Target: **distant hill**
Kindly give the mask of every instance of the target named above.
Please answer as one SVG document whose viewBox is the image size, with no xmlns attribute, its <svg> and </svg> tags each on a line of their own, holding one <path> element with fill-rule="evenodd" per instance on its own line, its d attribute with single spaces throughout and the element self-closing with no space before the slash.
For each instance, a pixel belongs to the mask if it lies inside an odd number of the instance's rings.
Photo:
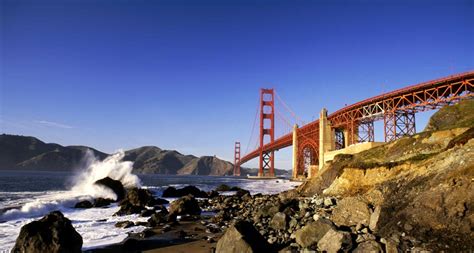
<svg viewBox="0 0 474 253">
<path fill-rule="evenodd" d="M 102 160 L 106 158 L 109 154 L 102 152 L 90 147 L 84 146 L 63 146 L 53 143 L 46 143 L 34 137 L 3 134 L 0 137 L 0 170 L 41 170 L 68 171 L 79 167 L 84 158 L 87 151 L 90 150 L 97 159 Z M 163 150 L 154 146 L 146 146 L 126 151 L 124 160 L 134 162 L 133 169 L 135 173 L 146 174 L 189 175 L 213 175 L 217 176 L 226 175 L 231 175 L 233 172 L 233 164 L 213 156 L 206 156 L 198 157 L 191 155 L 186 155 L 174 150 Z M 242 175 L 250 174 L 255 175 L 258 171 L 254 169 L 242 168 Z M 276 170 L 277 175 L 282 175 L 288 171 Z"/>
<path fill-rule="evenodd" d="M 75 147 L 64 147 L 58 144 L 52 143 L 45 143 L 34 137 L 11 135 L 2 134 L 0 137 L 0 169 L 4 170 L 9 169 L 34 170 L 68 170 L 72 169 L 79 164 L 84 157 L 87 149 L 79 146 Z M 107 155 L 94 149 L 91 149 L 94 155 L 102 159 L 106 157 Z"/>
</svg>

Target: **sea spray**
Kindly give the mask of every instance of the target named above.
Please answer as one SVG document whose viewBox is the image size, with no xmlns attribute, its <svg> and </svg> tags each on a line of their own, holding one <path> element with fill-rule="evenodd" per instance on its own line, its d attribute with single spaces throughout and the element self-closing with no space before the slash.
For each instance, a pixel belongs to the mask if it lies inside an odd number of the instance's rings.
<svg viewBox="0 0 474 253">
<path fill-rule="evenodd" d="M 63 191 L 55 193 L 47 193 L 44 195 L 22 204 L 20 209 L 15 208 L 11 209 L 0 215 L 0 220 L 9 220 L 21 218 L 29 218 L 42 216 L 53 210 L 59 210 L 66 212 L 72 208 L 78 201 L 86 199 L 91 200 L 98 197 L 116 199 L 115 193 L 106 187 L 94 184 L 96 181 L 106 177 L 121 181 L 125 188 L 136 187 L 140 187 L 141 183 L 138 177 L 132 174 L 133 163 L 128 161 L 122 161 L 125 155 L 121 150 L 101 161 L 94 157 L 93 153 L 88 150 L 85 156 L 83 166 L 78 174 L 72 179 L 73 185 L 69 191 Z"/>
<path fill-rule="evenodd" d="M 133 163 L 129 161 L 122 161 L 125 155 L 124 151 L 120 150 L 102 161 L 97 160 L 92 153 L 88 150 L 85 160 L 87 165 L 86 169 L 76 176 L 74 180 L 74 185 L 70 190 L 80 196 L 90 196 L 95 198 L 99 197 L 116 199 L 116 195 L 108 188 L 95 184 L 96 181 L 106 177 L 121 181 L 125 188 L 138 187 L 142 186 L 140 180 L 136 175 L 132 174 Z"/>
</svg>

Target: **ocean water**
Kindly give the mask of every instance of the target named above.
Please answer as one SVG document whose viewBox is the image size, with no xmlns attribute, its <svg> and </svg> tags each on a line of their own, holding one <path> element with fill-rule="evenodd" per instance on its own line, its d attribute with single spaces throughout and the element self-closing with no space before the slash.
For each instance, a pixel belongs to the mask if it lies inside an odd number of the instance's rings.
<svg viewBox="0 0 474 253">
<path fill-rule="evenodd" d="M 73 207 L 78 201 L 98 197 L 115 197 L 108 189 L 102 189 L 90 184 L 96 180 L 107 176 L 149 189 L 159 198 L 166 187 L 171 186 L 179 188 L 189 185 L 194 185 L 203 190 L 209 191 L 221 184 L 227 184 L 231 186 L 238 186 L 248 190 L 253 194 L 259 193 L 268 194 L 273 194 L 299 186 L 299 182 L 291 182 L 287 179 L 261 180 L 251 180 L 243 178 L 227 177 L 195 176 L 136 175 L 131 174 L 131 163 L 121 161 L 120 154 L 107 162 L 92 161 L 86 168 L 71 173 L 59 172 L 0 171 L 0 252 L 8 252 L 13 246 L 22 226 L 54 210 L 59 210 L 72 221 L 73 225 L 83 238 L 83 250 L 99 247 L 122 241 L 129 232 L 139 232 L 145 229 L 142 225 L 126 229 L 114 227 L 116 222 L 125 220 L 144 221 L 148 219 L 133 215 L 116 217 L 112 216 L 119 208 L 116 203 L 106 208 L 75 209 Z"/>
</svg>

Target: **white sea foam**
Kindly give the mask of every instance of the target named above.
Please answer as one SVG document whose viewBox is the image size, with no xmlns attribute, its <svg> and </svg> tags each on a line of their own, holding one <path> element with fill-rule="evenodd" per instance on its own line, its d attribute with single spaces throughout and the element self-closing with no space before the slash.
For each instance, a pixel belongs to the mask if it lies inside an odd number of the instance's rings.
<svg viewBox="0 0 474 253">
<path fill-rule="evenodd" d="M 125 155 L 122 149 L 114 154 L 101 161 L 96 160 L 92 153 L 88 151 L 86 155 L 86 162 L 87 166 L 85 170 L 80 173 L 74 180 L 74 185 L 71 190 L 71 191 L 76 193 L 76 195 L 87 195 L 95 198 L 100 197 L 116 199 L 116 195 L 108 188 L 94 184 L 96 181 L 106 177 L 121 181 L 126 188 L 133 187 L 137 187 L 141 186 L 140 180 L 136 175 L 132 174 L 133 163 L 128 161 L 122 161 Z"/>
<path fill-rule="evenodd" d="M 113 216 L 119 209 L 117 203 L 107 208 L 75 209 L 74 204 L 81 200 L 96 197 L 106 197 L 107 192 L 93 193 L 90 189 L 94 189 L 93 182 L 106 176 L 116 179 L 124 180 L 128 185 L 140 185 L 137 177 L 131 173 L 131 163 L 121 161 L 124 152 L 119 152 L 100 163 L 90 158 L 85 173 L 75 178 L 76 185 L 69 191 L 23 192 L 8 193 L 0 192 L 2 196 L 12 199 L 0 204 L 0 208 L 16 206 L 21 206 L 22 209 L 10 210 L 0 216 L 0 252 L 9 251 L 13 246 L 22 226 L 32 221 L 40 218 L 49 212 L 55 210 L 60 210 L 65 216 L 71 220 L 74 227 L 83 238 L 83 250 L 107 245 L 120 242 L 127 237 L 127 233 L 144 231 L 145 227 L 139 226 L 124 229 L 114 227 L 116 222 L 128 220 L 137 221 L 146 221 L 147 218 L 143 218 L 136 215 L 126 216 Z M 189 178 L 183 177 L 183 181 L 187 181 L 205 191 L 209 191 L 215 188 L 218 184 L 223 183 L 249 190 L 251 194 L 274 194 L 297 187 L 301 182 L 293 182 L 285 179 L 259 180 L 239 179 L 230 177 L 225 179 L 221 177 L 209 180 L 212 184 L 202 182 L 196 178 L 193 184 Z M 189 184 L 171 184 L 164 186 L 143 186 L 152 190 L 157 196 L 161 196 L 162 190 L 169 186 L 181 188 Z"/>
<path fill-rule="evenodd" d="M 97 180 L 107 177 L 121 181 L 125 187 L 137 187 L 141 185 L 139 178 L 131 173 L 133 162 L 123 162 L 124 151 L 120 151 L 101 161 L 96 160 L 91 152 L 87 152 L 84 169 L 72 180 L 74 184 L 69 191 L 29 192 L 5 193 L 6 202 L 0 205 L 1 209 L 10 209 L 0 215 L 0 252 L 7 251 L 12 248 L 22 226 L 45 215 L 54 210 L 61 210 L 72 222 L 77 231 L 82 235 L 84 243 L 84 249 L 119 242 L 127 236 L 127 232 L 139 232 L 145 227 L 139 226 L 127 229 L 115 228 L 114 223 L 124 220 L 144 221 L 147 219 L 134 216 L 113 217 L 113 214 L 119 210 L 118 206 L 106 208 L 77 209 L 73 208 L 76 203 L 82 200 L 100 197 L 116 199 L 116 196 L 110 189 L 94 184 Z"/>
</svg>

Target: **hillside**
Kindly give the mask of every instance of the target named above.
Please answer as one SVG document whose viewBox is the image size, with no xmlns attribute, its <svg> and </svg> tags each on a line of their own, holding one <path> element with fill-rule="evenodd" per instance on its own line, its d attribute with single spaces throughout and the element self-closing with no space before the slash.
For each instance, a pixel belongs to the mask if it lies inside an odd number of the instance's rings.
<svg viewBox="0 0 474 253">
<path fill-rule="evenodd" d="M 84 147 L 64 147 L 58 144 L 52 143 L 45 143 L 34 137 L 1 134 L 0 137 L 0 170 L 11 169 L 34 170 L 65 170 L 72 169 L 79 164 L 84 157 L 87 149 Z M 96 157 L 105 158 L 106 154 L 93 149 L 90 149 Z"/>
<path fill-rule="evenodd" d="M 304 196 L 322 195 L 340 198 L 355 197 L 362 200 L 372 207 L 379 220 L 371 229 L 376 238 L 385 238 L 397 244 L 399 249 L 404 251 L 419 247 L 436 251 L 460 251 L 474 248 L 474 215 L 472 211 L 474 207 L 474 100 L 466 100 L 457 105 L 444 107 L 433 115 L 424 132 L 397 140 L 375 148 L 353 155 L 339 155 L 314 178 L 301 185 L 297 191 Z"/>
<path fill-rule="evenodd" d="M 102 160 L 109 155 L 105 153 L 86 146 L 62 146 L 58 144 L 50 143 L 45 143 L 34 137 L 1 134 L 0 137 L 0 170 L 39 170 L 62 171 L 72 170 L 79 167 L 89 149 L 97 159 Z M 154 146 L 146 146 L 126 151 L 124 160 L 134 162 L 133 168 L 135 173 L 148 174 L 187 175 L 227 175 L 232 173 L 233 169 L 232 164 L 215 157 L 204 156 L 199 158 L 192 155 L 184 155 L 177 151 L 171 150 L 163 150 Z"/>
</svg>

